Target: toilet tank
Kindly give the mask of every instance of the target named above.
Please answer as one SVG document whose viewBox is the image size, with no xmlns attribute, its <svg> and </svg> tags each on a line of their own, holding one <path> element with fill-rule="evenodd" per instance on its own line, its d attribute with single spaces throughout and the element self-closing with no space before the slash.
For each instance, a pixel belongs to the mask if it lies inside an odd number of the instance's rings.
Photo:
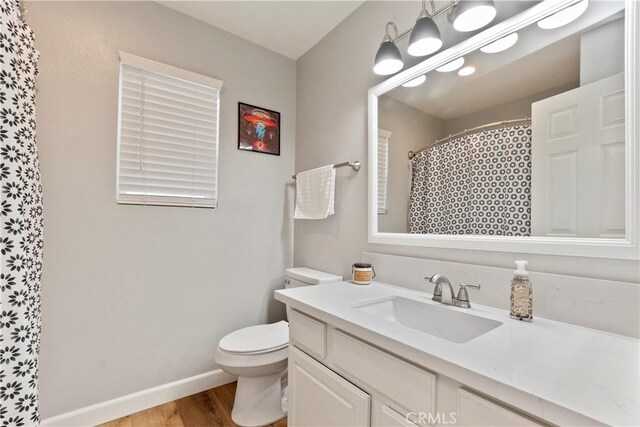
<svg viewBox="0 0 640 427">
<path fill-rule="evenodd" d="M 297 267 L 295 268 L 288 268 L 285 272 L 285 287 L 286 289 L 304 286 L 324 284 L 343 281 L 343 277 L 329 273 L 304 267 Z"/>
<path fill-rule="evenodd" d="M 304 267 L 297 267 L 295 268 L 289 268 L 285 270 L 285 289 L 300 287 L 305 286 L 318 285 L 343 281 L 343 277 L 329 273 Z M 289 317 L 289 308 L 287 305 L 286 312 L 287 320 Z"/>
</svg>

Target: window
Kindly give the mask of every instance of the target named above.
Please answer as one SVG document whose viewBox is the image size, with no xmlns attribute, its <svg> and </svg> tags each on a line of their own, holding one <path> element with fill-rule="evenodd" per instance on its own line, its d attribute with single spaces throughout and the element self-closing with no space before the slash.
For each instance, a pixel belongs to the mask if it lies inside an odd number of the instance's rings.
<svg viewBox="0 0 640 427">
<path fill-rule="evenodd" d="M 219 124 L 219 112 L 221 81 L 121 52 L 118 127 L 117 192 L 117 203 L 129 204 L 164 205 L 215 208 L 217 203 L 217 179 Z"/>
<path fill-rule="evenodd" d="M 378 209 L 378 214 L 387 214 L 388 205 L 387 192 L 388 182 L 388 163 L 389 143 L 391 135 L 391 132 L 383 129 L 378 129 L 378 176 L 377 187 L 378 193 L 377 195 L 378 201 L 377 205 Z"/>
</svg>

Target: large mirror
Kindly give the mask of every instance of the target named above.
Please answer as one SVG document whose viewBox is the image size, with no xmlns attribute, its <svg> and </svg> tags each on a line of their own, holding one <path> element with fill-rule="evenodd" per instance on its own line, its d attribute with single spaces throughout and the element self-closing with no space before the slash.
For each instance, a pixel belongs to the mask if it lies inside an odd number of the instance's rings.
<svg viewBox="0 0 640 427">
<path fill-rule="evenodd" d="M 632 245 L 629 227 L 629 163 L 627 145 L 638 141 L 626 141 L 627 124 L 625 94 L 625 2 L 621 0 L 588 1 L 588 7 L 580 17 L 563 26 L 546 25 L 543 18 L 518 26 L 518 22 L 527 20 L 528 12 L 524 11 L 499 25 L 514 28 L 496 40 L 491 29 L 474 37 L 475 49 L 458 55 L 452 52 L 465 50 L 464 43 L 438 55 L 447 61 L 426 61 L 370 91 L 371 125 L 370 160 L 375 160 L 375 194 L 371 194 L 371 236 L 376 237 L 393 236 L 395 241 L 377 240 L 382 243 L 398 243 L 402 234 L 410 235 L 410 245 L 421 241 L 418 237 L 437 238 L 438 246 L 446 246 L 447 236 L 474 236 L 516 238 L 509 241 L 557 242 L 562 238 L 615 241 Z M 485 32 L 487 43 L 478 42 Z M 496 2 L 497 9 L 509 2 Z"/>
</svg>

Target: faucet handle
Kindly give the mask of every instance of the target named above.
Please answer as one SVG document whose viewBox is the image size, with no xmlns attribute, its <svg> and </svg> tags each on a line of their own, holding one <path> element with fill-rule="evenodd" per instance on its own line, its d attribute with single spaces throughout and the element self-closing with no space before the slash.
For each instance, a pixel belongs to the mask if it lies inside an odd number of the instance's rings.
<svg viewBox="0 0 640 427">
<path fill-rule="evenodd" d="M 467 288 L 480 289 L 482 285 L 476 284 L 469 284 L 462 282 L 456 298 L 455 305 L 459 307 L 467 308 L 471 307 L 469 298 Z"/>
<path fill-rule="evenodd" d="M 480 289 L 481 289 L 481 285 L 479 284 L 469 284 L 462 282 L 459 285 L 461 289 L 469 288 Z"/>
</svg>

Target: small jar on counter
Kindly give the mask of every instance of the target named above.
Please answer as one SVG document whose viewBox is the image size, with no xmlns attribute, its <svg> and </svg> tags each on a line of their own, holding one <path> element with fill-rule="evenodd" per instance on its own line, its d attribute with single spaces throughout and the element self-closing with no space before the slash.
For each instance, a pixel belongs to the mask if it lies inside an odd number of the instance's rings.
<svg viewBox="0 0 640 427">
<path fill-rule="evenodd" d="M 376 276 L 375 271 L 372 265 L 367 263 L 354 263 L 352 266 L 352 283 L 362 285 L 367 285 L 371 283 L 373 279 Z"/>
</svg>

